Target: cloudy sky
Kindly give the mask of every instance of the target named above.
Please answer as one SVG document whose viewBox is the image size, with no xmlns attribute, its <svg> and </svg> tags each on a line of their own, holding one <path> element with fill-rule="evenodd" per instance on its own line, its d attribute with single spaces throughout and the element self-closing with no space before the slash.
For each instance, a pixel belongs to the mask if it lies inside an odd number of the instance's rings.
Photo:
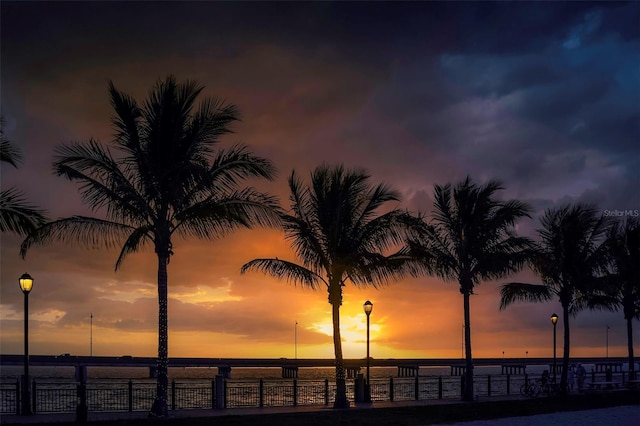
<svg viewBox="0 0 640 426">
<path fill-rule="evenodd" d="M 243 119 L 222 142 L 224 147 L 241 141 L 257 154 L 271 159 L 279 169 L 277 181 L 258 187 L 275 194 L 288 206 L 286 178 L 293 168 L 304 176 L 323 162 L 367 169 L 375 183 L 385 181 L 403 194 L 399 207 L 427 213 L 431 208 L 433 185 L 461 181 L 467 174 L 479 182 L 497 178 L 505 184 L 500 197 L 521 199 L 533 205 L 535 217 L 520 222 L 519 231 L 533 237 L 544 209 L 575 201 L 595 202 L 602 211 L 640 209 L 640 2 L 421 3 L 315 2 L 284 3 L 166 2 L 1 2 L 1 98 L 6 134 L 25 156 L 19 169 L 2 166 L 2 188 L 17 186 L 54 218 L 89 213 L 81 202 L 75 185 L 51 174 L 54 150 L 60 143 L 96 138 L 107 145 L 112 137 L 107 81 L 141 100 L 157 80 L 173 73 L 179 80 L 196 79 L 206 86 L 204 95 L 221 97 L 239 106 Z M 332 357 L 331 316 L 326 293 L 300 289 L 257 273 L 239 274 L 240 265 L 256 257 L 294 258 L 279 230 L 240 231 L 214 243 L 176 239 L 169 271 L 170 356 L 289 357 L 301 357 Z M 157 340 L 156 257 L 151 250 L 130 256 L 119 271 L 114 270 L 117 253 L 57 245 L 33 248 L 24 261 L 18 256 L 19 236 L 1 235 L 1 353 L 22 353 L 23 297 L 16 280 L 26 270 L 36 279 L 30 299 L 30 352 L 40 354 L 88 354 L 93 331 L 93 355 L 156 355 Z M 379 290 L 346 288 L 341 317 L 345 357 L 363 357 L 366 319 L 361 304 L 372 300 L 372 357 L 456 357 L 461 355 L 462 301 L 457 284 L 426 277 L 404 280 Z M 517 304 L 499 312 L 499 281 L 480 284 L 471 302 L 473 353 L 479 357 L 552 356 L 550 313 L 561 311 L 558 303 Z M 604 357 L 607 324 L 610 356 L 627 354 L 623 315 L 583 312 L 572 323 L 572 355 Z M 509 279 L 535 280 L 529 270 Z"/>
</svg>

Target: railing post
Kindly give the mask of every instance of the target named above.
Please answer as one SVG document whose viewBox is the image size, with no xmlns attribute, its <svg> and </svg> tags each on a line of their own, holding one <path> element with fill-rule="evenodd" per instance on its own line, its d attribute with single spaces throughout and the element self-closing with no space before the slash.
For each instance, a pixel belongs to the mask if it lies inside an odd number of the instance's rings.
<svg viewBox="0 0 640 426">
<path fill-rule="evenodd" d="M 216 408 L 216 389 L 215 380 L 212 380 L 211 383 L 211 408 L 214 409 Z"/>
<path fill-rule="evenodd" d="M 365 401 L 365 386 L 364 382 L 365 380 L 363 374 L 357 374 L 357 375 L 354 381 L 354 400 L 356 403 Z"/>
<path fill-rule="evenodd" d="M 226 391 L 226 384 L 223 376 L 219 374 L 215 376 L 215 408 L 224 408 L 226 404 L 226 399 L 225 395 Z"/>
<path fill-rule="evenodd" d="M 86 423 L 88 419 L 87 394 L 86 396 L 86 381 L 81 381 L 77 386 L 77 390 L 78 404 L 76 410 L 76 423 Z"/>
<path fill-rule="evenodd" d="M 460 396 L 462 397 L 464 393 L 465 385 L 465 374 L 461 375 L 461 394 Z"/>
<path fill-rule="evenodd" d="M 128 382 L 128 411 L 131 412 L 133 411 L 133 383 L 131 379 Z"/>
<path fill-rule="evenodd" d="M 595 382 L 595 372 L 593 368 L 592 367 L 591 374 L 591 378 L 592 382 Z"/>
<path fill-rule="evenodd" d="M 264 383 L 263 379 L 260 379 L 259 382 L 259 407 L 264 407 Z"/>
<path fill-rule="evenodd" d="M 529 383 L 528 379 L 528 375 L 526 372 L 524 378 L 525 388 L 528 388 Z"/>
<path fill-rule="evenodd" d="M 31 396 L 30 394 L 31 400 L 31 405 L 32 413 L 35 414 L 37 413 L 37 406 L 36 401 L 37 403 L 36 392 L 36 382 L 34 379 L 31 384 Z"/>
<path fill-rule="evenodd" d="M 227 397 L 227 381 L 225 377 L 223 380 L 223 392 L 224 408 L 226 409 L 228 404 Z"/>
<path fill-rule="evenodd" d="M 175 380 L 172 380 L 171 385 L 171 396 L 172 400 L 171 404 L 171 408 L 174 412 L 176 409 L 176 385 Z"/>
<path fill-rule="evenodd" d="M 20 389 L 20 380 L 16 380 L 16 399 L 15 397 L 16 403 L 16 414 L 19 415 L 20 413 L 20 394 L 21 396 Z"/>
<path fill-rule="evenodd" d="M 443 385 L 442 376 L 439 376 L 438 381 L 438 399 L 442 399 L 443 397 Z"/>
<path fill-rule="evenodd" d="M 488 375 L 487 378 L 487 394 L 489 398 L 491 395 L 491 375 Z"/>
<path fill-rule="evenodd" d="M 389 387 L 390 385 L 389 393 L 390 401 L 394 401 L 394 390 L 393 381 L 393 377 L 390 377 Z"/>
<path fill-rule="evenodd" d="M 506 392 L 509 397 L 510 393 L 510 374 L 507 374 L 506 379 L 507 380 L 506 387 Z"/>
<path fill-rule="evenodd" d="M 328 405 L 329 403 L 329 383 L 328 379 L 325 379 L 325 405 Z"/>
<path fill-rule="evenodd" d="M 297 385 L 297 381 L 295 378 L 293 381 L 293 405 L 296 406 L 298 405 L 298 401 L 297 390 L 298 392 Z"/>
</svg>

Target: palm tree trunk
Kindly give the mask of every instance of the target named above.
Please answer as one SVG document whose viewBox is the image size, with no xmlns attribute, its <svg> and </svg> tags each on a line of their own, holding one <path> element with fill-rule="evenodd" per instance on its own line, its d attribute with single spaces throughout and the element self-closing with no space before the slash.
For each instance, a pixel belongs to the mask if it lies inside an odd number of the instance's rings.
<svg viewBox="0 0 640 426">
<path fill-rule="evenodd" d="M 150 416 L 161 417 L 168 417 L 168 412 L 167 397 L 168 391 L 168 278 L 167 271 L 168 255 L 163 255 L 158 253 L 158 295 L 159 307 L 158 330 L 158 348 L 157 371 L 157 385 L 156 396 L 150 411 Z"/>
<path fill-rule="evenodd" d="M 346 377 L 341 343 L 340 322 L 340 309 L 342 298 L 342 289 L 340 283 L 332 285 L 330 289 L 329 300 L 332 306 L 333 337 L 336 368 L 336 398 L 334 402 L 334 408 L 348 408 L 349 404 L 346 393 Z"/>
<path fill-rule="evenodd" d="M 570 336 L 569 315 L 568 308 L 563 306 L 563 315 L 564 337 L 563 359 L 560 386 L 560 395 L 567 395 L 567 386 L 568 368 L 570 356 Z"/>
<path fill-rule="evenodd" d="M 628 350 L 629 374 L 630 380 L 635 380 L 635 365 L 633 345 L 633 337 L 632 322 L 633 318 L 629 317 L 627 320 L 627 328 Z"/>
<path fill-rule="evenodd" d="M 463 292 L 464 308 L 465 339 L 465 355 L 466 359 L 465 380 L 465 385 L 463 392 L 462 399 L 465 401 L 473 401 L 474 397 L 473 370 L 473 363 L 471 345 L 470 315 L 470 292 Z"/>
</svg>

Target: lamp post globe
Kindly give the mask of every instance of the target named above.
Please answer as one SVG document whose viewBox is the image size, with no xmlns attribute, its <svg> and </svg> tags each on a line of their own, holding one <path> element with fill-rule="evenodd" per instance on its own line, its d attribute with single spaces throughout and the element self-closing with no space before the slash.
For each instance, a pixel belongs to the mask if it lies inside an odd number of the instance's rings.
<svg viewBox="0 0 640 426">
<path fill-rule="evenodd" d="M 365 386 L 365 402 L 371 402 L 370 383 L 370 315 L 372 311 L 373 307 L 373 303 L 368 300 L 363 304 L 363 308 L 367 318 L 367 353 L 366 358 L 367 378 Z"/>
<path fill-rule="evenodd" d="M 31 291 L 33 284 L 33 279 L 28 273 L 24 273 L 19 279 L 19 284 L 20 288 L 23 292 L 23 293 L 27 294 Z"/>
<path fill-rule="evenodd" d="M 553 313 L 550 318 L 553 325 L 553 381 L 555 384 L 556 380 L 556 323 L 557 325 L 558 318 L 557 314 Z"/>
<path fill-rule="evenodd" d="M 19 279 L 19 286 L 24 295 L 24 373 L 22 377 L 21 406 L 22 407 L 21 412 L 22 415 L 32 415 L 30 387 L 31 383 L 29 373 L 29 361 L 28 338 L 28 296 L 33 286 L 33 278 L 28 273 L 24 273 Z"/>
</svg>

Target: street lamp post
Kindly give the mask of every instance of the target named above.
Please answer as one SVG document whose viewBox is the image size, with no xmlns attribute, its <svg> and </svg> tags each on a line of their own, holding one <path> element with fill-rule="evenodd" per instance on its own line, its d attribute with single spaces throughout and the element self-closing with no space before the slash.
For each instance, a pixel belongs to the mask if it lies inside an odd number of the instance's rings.
<svg viewBox="0 0 640 426">
<path fill-rule="evenodd" d="M 370 315 L 373 308 L 373 304 L 368 299 L 363 306 L 367 319 L 367 361 L 366 365 L 367 371 L 366 370 L 367 378 L 365 388 L 365 402 L 371 402 L 370 383 Z"/>
<path fill-rule="evenodd" d="M 555 384 L 556 380 L 556 326 L 558 319 L 558 317 L 554 312 L 551 316 L 551 321 L 553 325 L 553 381 Z"/>
<path fill-rule="evenodd" d="M 25 273 L 19 278 L 19 285 L 24 295 L 24 373 L 22 379 L 22 401 L 21 408 L 22 406 L 21 415 L 32 415 L 31 404 L 30 387 L 29 364 L 28 337 L 28 297 L 33 285 L 33 279 L 29 274 Z"/>
</svg>

